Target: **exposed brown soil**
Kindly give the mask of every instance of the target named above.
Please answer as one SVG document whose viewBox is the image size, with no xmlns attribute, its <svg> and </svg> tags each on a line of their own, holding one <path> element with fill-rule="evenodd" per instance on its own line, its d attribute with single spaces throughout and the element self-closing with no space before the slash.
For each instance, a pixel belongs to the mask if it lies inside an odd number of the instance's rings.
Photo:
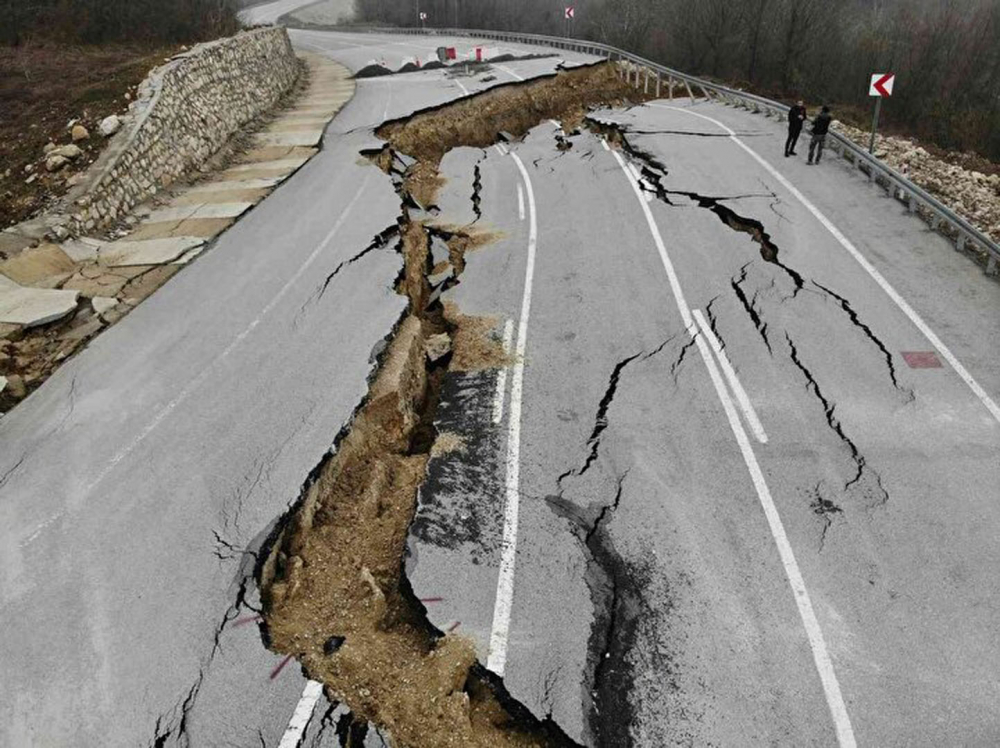
<svg viewBox="0 0 1000 748">
<path fill-rule="evenodd" d="M 410 300 L 408 311 L 391 340 L 367 396 L 334 452 L 317 467 L 298 504 L 264 561 L 260 575 L 267 640 L 273 650 L 296 656 L 311 678 L 324 682 L 332 698 L 347 704 L 356 720 L 375 722 L 399 746 L 541 746 L 574 744 L 551 721 L 539 721 L 507 695 L 501 682 L 477 664 L 472 642 L 431 627 L 422 604 L 414 598 L 402 567 L 407 539 L 429 456 L 462 450 L 461 440 L 433 428 L 441 386 L 447 373 L 508 366 L 495 319 L 464 316 L 454 304 L 437 301 L 427 277 L 452 267 L 455 284 L 466 267 L 467 253 L 495 239 L 489 232 L 426 225 L 410 218 L 407 204 L 431 205 L 440 179 L 437 166 L 448 149 L 459 146 L 488 147 L 502 131 L 516 138 L 547 118 L 578 117 L 592 106 L 621 104 L 633 93 L 607 64 L 527 83 L 507 86 L 389 124 L 378 130 L 391 147 L 366 155 L 396 181 L 404 205 L 400 249 L 405 264 L 396 289 Z M 430 268 L 430 235 L 448 243 L 449 258 Z M 416 158 L 417 163 L 399 173 L 394 149 Z"/>
<path fill-rule="evenodd" d="M 410 192 L 422 206 L 433 204 L 437 186 L 429 176 L 432 170 L 436 173 L 443 155 L 451 149 L 461 146 L 487 148 L 506 134 L 518 137 L 545 119 L 565 120 L 568 128 L 580 123 L 585 111 L 596 106 L 616 106 L 652 99 L 621 80 L 616 65 L 602 64 L 559 72 L 551 77 L 501 86 L 443 107 L 437 107 L 405 119 L 385 123 L 377 132 L 393 149 L 418 159 L 419 167 L 408 170 L 407 178 L 413 180 Z"/>
<path fill-rule="evenodd" d="M 67 178 L 85 168 L 96 158 L 106 141 L 98 131 L 98 123 L 108 115 L 125 111 L 128 107 L 127 92 L 134 100 L 135 88 L 151 69 L 180 50 L 179 46 L 124 44 L 108 44 L 96 46 L 79 46 L 33 41 L 18 47 L 0 47 L 0 228 L 24 220 L 44 206 L 48 198 L 65 194 Z M 53 175 L 45 171 L 42 148 L 50 141 L 60 145 L 71 142 L 67 123 L 75 118 L 90 131 L 90 138 L 77 143 L 85 155 Z M 38 176 L 30 185 L 25 182 L 32 175 L 24 170 L 30 163 Z"/>
</svg>

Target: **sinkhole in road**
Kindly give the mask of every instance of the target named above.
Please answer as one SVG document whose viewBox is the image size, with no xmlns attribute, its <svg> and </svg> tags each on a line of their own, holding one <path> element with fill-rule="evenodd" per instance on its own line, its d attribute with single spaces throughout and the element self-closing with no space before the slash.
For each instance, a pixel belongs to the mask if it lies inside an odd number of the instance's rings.
<svg viewBox="0 0 1000 748">
<path fill-rule="evenodd" d="M 580 122 L 593 107 L 625 105 L 644 98 L 620 79 L 614 66 L 601 64 L 557 72 L 541 79 L 507 85 L 382 125 L 376 132 L 388 145 L 365 155 L 392 180 L 401 199 L 397 249 L 404 261 L 395 288 L 409 300 L 406 312 L 385 341 L 368 393 L 323 460 L 311 472 L 294 507 L 280 523 L 257 571 L 263 601 L 265 642 L 272 650 L 296 657 L 309 677 L 324 684 L 331 699 L 346 704 L 358 726 L 373 722 L 399 746 L 576 746 L 551 719 L 540 720 L 508 694 L 501 679 L 478 664 L 472 642 L 454 633 L 439 631 L 429 623 L 422 603 L 414 595 L 404 571 L 406 542 L 430 456 L 449 449 L 448 437 L 437 433 L 435 422 L 442 384 L 450 372 L 500 368 L 509 363 L 493 320 L 463 315 L 440 295 L 459 281 L 471 252 L 496 238 L 485 229 L 431 225 L 442 157 L 456 146 L 487 147 L 500 140 L 517 138 L 547 119 L 562 119 L 564 127 Z M 480 178 L 473 185 L 473 204 L 479 207 Z"/>
</svg>

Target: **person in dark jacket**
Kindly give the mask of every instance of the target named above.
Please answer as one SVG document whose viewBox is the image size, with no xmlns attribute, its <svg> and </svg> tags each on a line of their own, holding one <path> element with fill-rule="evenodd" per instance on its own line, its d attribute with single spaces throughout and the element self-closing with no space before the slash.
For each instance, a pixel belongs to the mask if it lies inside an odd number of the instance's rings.
<svg viewBox="0 0 1000 748">
<path fill-rule="evenodd" d="M 807 113 L 803 101 L 799 100 L 789 111 L 788 116 L 788 136 L 785 146 L 785 157 L 796 155 L 795 148 L 798 139 L 803 128 L 803 124 L 807 117 Z"/>
<path fill-rule="evenodd" d="M 808 164 L 819 164 L 822 154 L 826 138 L 832 119 L 829 106 L 823 106 L 819 115 L 813 120 L 812 129 L 812 136 L 809 149 Z"/>
</svg>

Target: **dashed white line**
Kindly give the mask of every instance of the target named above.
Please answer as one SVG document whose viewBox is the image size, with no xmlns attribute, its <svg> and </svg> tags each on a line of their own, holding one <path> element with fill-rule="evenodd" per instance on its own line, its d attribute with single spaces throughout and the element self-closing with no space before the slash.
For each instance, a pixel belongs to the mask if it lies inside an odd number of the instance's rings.
<svg viewBox="0 0 1000 748">
<path fill-rule="evenodd" d="M 716 335 L 700 310 L 695 309 L 693 313 L 694 318 L 716 356 L 745 417 L 757 441 L 764 444 L 768 442 L 766 433 L 749 398 Z"/>
<path fill-rule="evenodd" d="M 523 188 L 520 181 L 517 186 L 518 202 L 518 208 L 519 220 L 523 221 L 525 218 L 525 212 L 524 197 Z"/>
<path fill-rule="evenodd" d="M 706 342 L 705 336 L 699 335 L 656 223 L 642 193 L 640 185 L 619 154 L 612 151 L 635 194 L 645 215 L 673 291 L 676 303 L 687 331 L 693 337 L 708 370 L 748 469 L 776 545 L 803 624 L 834 724 L 840 748 L 855 748 L 856 744 L 852 727 L 828 650 L 802 576 L 776 507 L 745 431 Z"/>
<path fill-rule="evenodd" d="M 499 424 L 503 418 L 504 404 L 508 367 L 505 365 L 499 369 L 493 403 L 493 414 L 492 419 L 494 424 Z M 505 355 L 505 359 L 509 359 L 513 338 L 513 320 L 507 320 L 504 330 L 503 339 L 503 350 Z"/>
<path fill-rule="evenodd" d="M 524 373 L 526 342 L 529 318 L 537 241 L 537 214 L 533 189 L 529 174 L 517 154 L 511 153 L 523 178 L 529 207 L 529 235 L 524 287 L 513 366 L 509 412 L 506 465 L 506 489 L 503 538 L 488 658 L 486 668 L 503 677 L 506 662 L 509 629 L 513 596 L 519 509 L 519 470 L 521 407 Z"/>
<path fill-rule="evenodd" d="M 503 65 L 495 65 L 496 69 L 497 68 L 519 81 L 523 81 L 526 79 L 509 68 Z"/>
<path fill-rule="evenodd" d="M 323 692 L 323 685 L 317 681 L 308 680 L 300 699 L 277 748 L 297 748 L 300 744 L 305 731 L 312 717 L 319 699 Z"/>
<path fill-rule="evenodd" d="M 989 395 L 913 308 L 903 298 L 845 235 L 807 198 L 783 175 L 755 151 L 738 138 L 733 130 L 721 122 L 711 117 L 688 109 L 653 103 L 649 106 L 677 111 L 704 119 L 715 124 L 729 134 L 731 140 L 744 150 L 786 188 L 827 230 L 851 255 L 883 290 L 946 360 L 993 416 L 1000 424 L 1000 407 Z"/>
</svg>

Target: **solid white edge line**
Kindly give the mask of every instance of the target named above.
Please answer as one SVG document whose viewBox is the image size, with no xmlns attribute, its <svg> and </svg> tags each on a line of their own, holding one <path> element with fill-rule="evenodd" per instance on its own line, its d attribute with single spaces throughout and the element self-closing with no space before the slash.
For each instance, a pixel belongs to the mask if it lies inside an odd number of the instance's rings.
<svg viewBox="0 0 1000 748">
<path fill-rule="evenodd" d="M 627 166 L 625 161 L 617 151 L 612 150 L 611 152 L 625 174 L 635 194 L 639 201 L 668 277 L 674 297 L 680 312 L 685 329 L 692 329 L 693 323 L 689 308 L 680 285 L 675 271 L 667 252 L 659 230 L 648 204 L 644 198 L 640 186 Z"/>
<path fill-rule="evenodd" d="M 461 89 L 465 96 L 471 95 L 469 90 L 459 81 L 455 78 L 454 81 L 459 88 Z"/>
<path fill-rule="evenodd" d="M 278 748 L 297 748 L 312 717 L 319 699 L 323 692 L 323 687 L 322 683 L 310 680 L 306 684 L 305 688 L 279 744 Z"/>
<path fill-rule="evenodd" d="M 503 420 L 504 403 L 504 399 L 506 388 L 507 372 L 508 366 L 501 366 L 498 372 L 493 404 L 493 414 L 492 419 L 494 424 L 498 424 Z M 513 335 L 513 320 L 508 320 L 505 324 L 503 338 L 503 348 L 505 357 L 509 357 L 511 350 Z"/>
<path fill-rule="evenodd" d="M 537 213 L 533 189 L 529 174 L 517 154 L 511 153 L 524 181 L 529 211 L 529 235 L 524 288 L 513 367 L 509 407 L 506 470 L 506 488 L 503 538 L 487 665 L 488 669 L 502 677 L 505 670 L 509 629 L 513 596 L 519 505 L 519 466 L 521 410 L 526 345 L 537 241 Z"/>
<path fill-rule="evenodd" d="M 841 748 L 855 748 L 856 744 L 852 726 L 830 656 L 806 586 L 778 512 L 748 438 L 703 336 L 696 335 L 693 328 L 688 331 L 693 334 L 725 412 L 751 477 L 776 545 L 804 627 L 835 727 L 838 743 Z"/>
<path fill-rule="evenodd" d="M 737 137 L 734 131 L 720 121 L 706 115 L 686 109 L 660 104 L 649 104 L 654 107 L 674 110 L 710 121 L 726 131 L 732 140 L 760 164 L 796 198 L 852 256 L 903 312 L 945 359 L 990 412 L 996 421 L 1000 424 L 1000 406 L 996 403 L 920 316 L 891 285 L 846 236 L 807 198 L 783 175 L 760 155 Z"/>
<path fill-rule="evenodd" d="M 525 210 L 523 188 L 520 182 L 517 184 L 518 204 L 518 208 L 519 220 L 523 221 L 525 218 Z"/>
<path fill-rule="evenodd" d="M 821 681 L 837 734 L 838 742 L 841 748 L 856 748 L 853 731 L 832 663 L 800 571 L 778 513 L 751 446 L 706 343 L 698 333 L 656 223 L 637 183 L 618 151 L 612 151 L 634 192 L 645 215 L 669 280 L 685 328 L 694 339 L 705 362 L 742 453 L 764 511 L 795 599 Z"/>
<path fill-rule="evenodd" d="M 716 356 L 745 417 L 757 441 L 764 444 L 768 443 L 768 437 L 753 407 L 752 403 L 740 381 L 727 355 L 703 314 L 700 310 L 696 309 L 692 312 L 698 325 Z"/>
</svg>

